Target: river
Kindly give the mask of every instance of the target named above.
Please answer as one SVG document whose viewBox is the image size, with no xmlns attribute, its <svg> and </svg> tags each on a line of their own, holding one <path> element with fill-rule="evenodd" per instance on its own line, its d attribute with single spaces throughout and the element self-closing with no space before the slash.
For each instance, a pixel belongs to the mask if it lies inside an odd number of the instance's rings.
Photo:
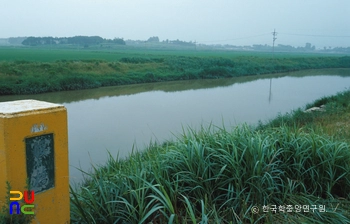
<svg viewBox="0 0 350 224">
<path fill-rule="evenodd" d="M 36 99 L 65 105 L 68 113 L 69 149 L 70 177 L 71 183 L 81 182 L 82 174 L 75 167 L 79 167 L 85 171 L 89 171 L 92 164 L 96 165 L 105 163 L 109 151 L 113 156 L 126 157 L 134 150 L 142 150 L 152 141 L 162 142 L 166 140 L 173 139 L 188 127 L 197 128 L 211 124 L 219 126 L 235 126 L 243 123 L 256 124 L 259 120 L 264 121 L 273 118 L 279 113 L 285 113 L 303 106 L 321 97 L 330 95 L 346 90 L 350 87 L 350 69 L 322 69 L 276 74 L 211 80 L 196 80 L 141 84 L 74 91 L 61 92 L 32 95 L 10 96 L 0 96 L 0 102 L 12 100 L 27 99 Z"/>
</svg>

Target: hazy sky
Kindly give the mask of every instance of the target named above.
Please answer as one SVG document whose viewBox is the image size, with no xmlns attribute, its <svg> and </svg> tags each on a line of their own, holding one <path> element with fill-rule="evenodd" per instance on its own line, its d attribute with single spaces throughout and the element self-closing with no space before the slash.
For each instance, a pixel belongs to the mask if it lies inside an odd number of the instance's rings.
<svg viewBox="0 0 350 224">
<path fill-rule="evenodd" d="M 304 46 L 307 41 L 318 48 L 339 46 L 350 47 L 350 0 L 0 0 L 0 38 L 23 36 L 50 36 L 59 37 L 81 35 L 96 35 L 105 38 L 111 38 L 118 37 L 126 39 L 134 39 L 145 40 L 152 36 L 157 36 L 162 40 L 168 39 L 172 40 L 177 39 L 208 44 L 226 44 L 241 45 L 264 44 L 272 45 L 272 33 L 275 28 L 277 33 L 276 45 L 283 44 L 297 46 Z"/>
</svg>

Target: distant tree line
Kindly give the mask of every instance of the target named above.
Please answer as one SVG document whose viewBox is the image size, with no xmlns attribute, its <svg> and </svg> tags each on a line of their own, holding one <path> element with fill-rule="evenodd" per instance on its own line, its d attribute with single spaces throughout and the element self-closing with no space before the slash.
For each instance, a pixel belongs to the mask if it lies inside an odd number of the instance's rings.
<svg viewBox="0 0 350 224">
<path fill-rule="evenodd" d="M 158 44 L 161 45 L 163 44 L 181 46 L 196 46 L 196 42 L 188 41 L 190 42 L 183 41 L 178 39 L 176 40 L 171 40 L 167 39 L 162 41 L 161 42 L 158 36 L 150 36 L 146 41 L 142 40 L 127 40 L 127 45 L 136 45 L 144 43 L 150 43 L 154 45 L 154 46 Z"/>
<path fill-rule="evenodd" d="M 265 44 L 266 45 L 257 44 L 245 46 L 225 45 L 211 45 L 199 44 L 195 42 L 190 41 L 188 42 L 177 39 L 175 40 L 171 40 L 167 39 L 162 41 L 161 42 L 158 36 L 152 36 L 146 40 L 126 40 L 125 42 L 123 38 L 105 39 L 99 36 L 85 36 L 63 37 L 30 37 L 14 37 L 8 38 L 8 43 L 15 45 L 22 44 L 28 46 L 53 45 L 78 45 L 82 47 L 88 47 L 91 45 L 110 45 L 114 44 L 119 45 L 135 45 L 142 46 L 139 44 L 148 43 L 154 46 L 167 44 L 165 45 L 171 46 L 172 45 L 176 47 L 180 46 L 187 47 L 196 47 L 196 46 L 215 49 L 244 50 L 255 51 L 264 51 L 268 52 L 272 51 L 272 46 Z M 335 52 L 350 53 L 350 47 L 325 47 L 322 49 L 316 49 L 316 47 L 310 43 L 305 43 L 304 47 L 279 44 L 275 47 L 275 51 L 286 52 L 323 52 L 330 53 Z"/>
<path fill-rule="evenodd" d="M 278 44 L 276 47 L 275 45 L 275 50 L 280 51 L 292 52 L 293 51 L 315 51 L 316 49 L 316 47 L 310 43 L 306 43 L 305 46 L 306 47 L 295 47 L 290 45 L 286 45 Z M 270 51 L 272 48 L 273 47 L 266 44 L 264 45 L 252 45 L 252 50 L 263 51 Z"/>
<path fill-rule="evenodd" d="M 97 36 L 76 36 L 72 37 L 29 37 L 24 40 L 23 40 L 22 44 L 27 46 L 48 45 L 69 44 L 76 45 L 80 45 L 84 46 L 95 45 L 106 43 L 112 43 L 114 44 L 125 45 L 125 41 L 121 38 L 107 39 Z"/>
<path fill-rule="evenodd" d="M 8 37 L 8 42 L 11 44 L 15 45 L 19 45 L 27 38 L 25 37 L 10 37 L 9 39 Z"/>
<path fill-rule="evenodd" d="M 150 37 L 147 41 L 148 42 L 154 42 L 158 43 L 159 41 L 159 37 L 157 36 L 152 36 L 154 37 Z"/>
<path fill-rule="evenodd" d="M 196 43 L 191 41 L 189 42 L 178 40 L 180 39 L 174 40 L 168 40 L 168 39 L 162 42 L 164 43 L 177 45 L 188 46 L 196 46 Z"/>
<path fill-rule="evenodd" d="M 191 41 L 189 42 L 178 40 L 180 39 L 174 40 L 170 40 L 166 39 L 168 40 L 163 41 L 163 43 L 170 44 L 186 46 L 195 46 L 196 44 L 196 43 Z M 149 38 L 146 42 L 159 43 L 160 41 L 158 36 L 153 36 Z"/>
</svg>

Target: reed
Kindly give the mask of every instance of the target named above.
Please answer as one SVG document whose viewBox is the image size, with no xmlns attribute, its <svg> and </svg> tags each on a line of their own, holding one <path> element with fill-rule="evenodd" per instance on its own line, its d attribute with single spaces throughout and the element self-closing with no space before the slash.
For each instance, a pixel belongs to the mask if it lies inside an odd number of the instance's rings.
<svg viewBox="0 0 350 224">
<path fill-rule="evenodd" d="M 303 222 L 324 223 L 346 223 L 350 221 L 349 205 L 350 201 L 350 145 L 316 133 L 312 131 L 284 126 L 262 130 L 256 130 L 246 125 L 231 130 L 215 127 L 203 128 L 199 130 L 188 129 L 174 141 L 161 144 L 151 144 L 144 152 L 134 152 L 129 158 L 123 159 L 111 157 L 105 166 L 96 168 L 81 188 L 71 189 L 71 214 L 72 222 L 81 223 L 235 223 L 273 223 L 278 222 L 299 223 Z M 261 211 L 263 205 L 325 205 L 327 212 L 291 213 L 265 213 Z M 261 209 L 258 214 L 251 213 L 254 205 Z"/>
</svg>

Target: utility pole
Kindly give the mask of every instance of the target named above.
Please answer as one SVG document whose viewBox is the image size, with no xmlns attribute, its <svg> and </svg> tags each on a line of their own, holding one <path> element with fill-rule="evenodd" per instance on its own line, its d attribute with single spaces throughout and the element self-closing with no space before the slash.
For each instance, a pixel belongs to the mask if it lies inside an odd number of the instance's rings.
<svg viewBox="0 0 350 224">
<path fill-rule="evenodd" d="M 275 40 L 277 39 L 276 35 L 277 37 L 277 31 L 276 33 L 275 28 L 273 32 L 272 31 L 273 39 L 273 56 L 274 54 L 274 50 Z M 271 103 L 272 97 L 272 90 L 271 92 L 272 86 L 272 79 L 270 79 L 270 83 L 269 96 L 269 103 Z"/>
<path fill-rule="evenodd" d="M 271 103 L 272 97 L 272 79 L 270 79 L 270 83 L 269 96 L 269 101 L 268 99 L 269 103 Z"/>
<path fill-rule="evenodd" d="M 276 35 L 277 37 L 277 32 L 275 32 L 275 28 L 273 33 L 272 31 L 273 37 L 273 54 L 274 52 L 274 48 L 276 38 L 277 39 Z"/>
</svg>

